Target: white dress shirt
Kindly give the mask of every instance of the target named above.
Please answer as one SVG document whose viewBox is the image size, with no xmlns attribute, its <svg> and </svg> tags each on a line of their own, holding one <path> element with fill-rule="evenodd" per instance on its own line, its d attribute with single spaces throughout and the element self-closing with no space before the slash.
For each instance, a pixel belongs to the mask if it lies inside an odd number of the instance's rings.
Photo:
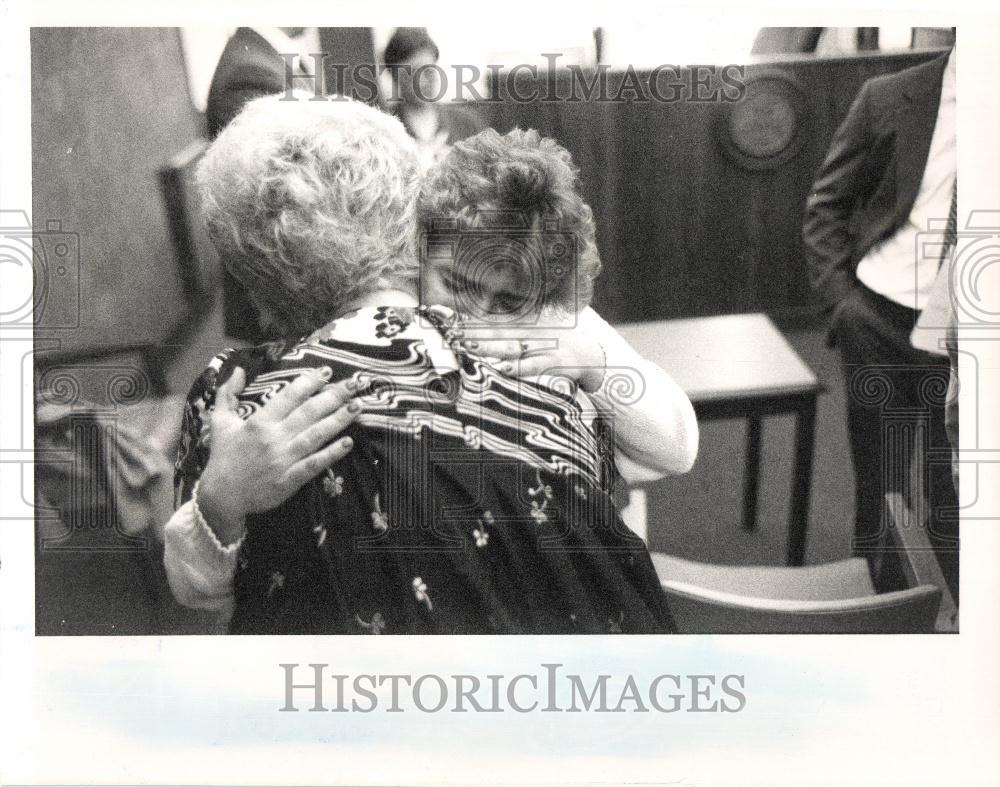
<svg viewBox="0 0 1000 787">
<path fill-rule="evenodd" d="M 925 248 L 920 235 L 929 231 L 931 221 L 944 222 L 949 214 L 956 171 L 956 119 L 955 50 L 951 49 L 942 78 L 941 98 L 926 165 L 919 189 L 907 220 L 891 237 L 873 247 L 860 262 L 857 269 L 857 278 L 870 289 L 897 303 L 916 310 L 923 310 L 938 270 L 940 259 L 940 245 L 931 243 Z"/>
</svg>

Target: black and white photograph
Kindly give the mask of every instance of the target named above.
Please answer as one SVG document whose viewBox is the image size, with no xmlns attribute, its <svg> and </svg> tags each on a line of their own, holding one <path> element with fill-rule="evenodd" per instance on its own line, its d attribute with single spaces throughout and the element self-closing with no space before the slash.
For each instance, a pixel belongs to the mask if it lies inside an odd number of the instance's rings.
<svg viewBox="0 0 1000 787">
<path fill-rule="evenodd" d="M 560 13 L 352 8 L 340 26 L 278 27 L 258 21 L 338 22 L 337 6 L 187 8 L 174 25 L 109 5 L 95 13 L 11 10 L 5 57 L 0 327 L 4 360 L 2 601 L 5 704 L 26 709 L 3 784 L 590 783 L 754 784 L 997 783 L 995 674 L 996 518 L 997 247 L 1000 108 L 986 73 L 1000 19 L 987 7 L 800 15 L 871 26 L 795 27 L 767 9 L 617 9 L 609 4 Z M 89 730 L 54 760 L 47 750 L 76 728 Z"/>
</svg>

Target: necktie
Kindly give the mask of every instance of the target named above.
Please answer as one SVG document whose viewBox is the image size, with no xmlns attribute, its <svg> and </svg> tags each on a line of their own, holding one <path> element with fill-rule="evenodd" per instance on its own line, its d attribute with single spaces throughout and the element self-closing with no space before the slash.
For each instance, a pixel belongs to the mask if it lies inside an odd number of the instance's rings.
<svg viewBox="0 0 1000 787">
<path fill-rule="evenodd" d="M 950 255 L 957 241 L 957 176 L 953 182 L 949 212 L 944 231 L 942 256 L 939 262 L 939 267 Z"/>
</svg>

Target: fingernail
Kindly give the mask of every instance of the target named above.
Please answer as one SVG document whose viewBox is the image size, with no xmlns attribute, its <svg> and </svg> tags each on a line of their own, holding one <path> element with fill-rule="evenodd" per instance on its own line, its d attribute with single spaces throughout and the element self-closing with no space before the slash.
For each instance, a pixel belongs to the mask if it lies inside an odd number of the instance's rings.
<svg viewBox="0 0 1000 787">
<path fill-rule="evenodd" d="M 353 447 L 353 439 L 349 437 L 344 437 L 341 442 L 343 447 L 348 450 Z"/>
<path fill-rule="evenodd" d="M 479 343 L 475 341 L 473 341 L 468 343 L 468 347 L 472 349 L 475 349 L 479 347 Z"/>
<path fill-rule="evenodd" d="M 348 406 L 348 411 L 352 413 L 358 413 L 361 409 L 361 405 L 356 401 L 351 401 Z"/>
<path fill-rule="evenodd" d="M 512 372 L 513 368 L 512 364 L 508 362 L 505 362 L 499 365 L 502 372 Z"/>
<path fill-rule="evenodd" d="M 345 386 L 347 390 L 352 392 L 356 390 L 358 386 L 358 384 L 356 380 L 352 378 L 352 379 L 347 380 Z"/>
<path fill-rule="evenodd" d="M 320 370 L 319 374 L 322 379 L 329 380 L 332 376 L 333 372 L 330 367 L 324 367 Z"/>
</svg>

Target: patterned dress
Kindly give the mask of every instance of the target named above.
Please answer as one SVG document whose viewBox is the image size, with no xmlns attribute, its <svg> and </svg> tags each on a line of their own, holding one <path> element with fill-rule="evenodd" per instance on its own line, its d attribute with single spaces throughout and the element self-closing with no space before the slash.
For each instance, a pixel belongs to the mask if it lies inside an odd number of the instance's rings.
<svg viewBox="0 0 1000 787">
<path fill-rule="evenodd" d="M 181 502 L 188 500 L 209 455 L 211 437 L 206 428 L 216 389 L 238 365 L 246 370 L 249 383 L 241 396 L 240 413 L 246 418 L 308 369 L 330 366 L 335 380 L 357 378 L 365 409 L 346 433 L 354 438 L 354 450 L 278 508 L 249 518 L 234 580 L 235 609 L 229 629 L 234 633 L 514 633 L 664 633 L 673 629 L 655 571 L 643 542 L 624 525 L 611 495 L 616 476 L 609 428 L 579 403 L 570 385 L 541 385 L 502 376 L 489 365 L 451 348 L 453 319 L 446 310 L 378 307 L 352 312 L 303 341 L 223 352 L 197 380 L 188 398 L 176 480 Z"/>
</svg>

